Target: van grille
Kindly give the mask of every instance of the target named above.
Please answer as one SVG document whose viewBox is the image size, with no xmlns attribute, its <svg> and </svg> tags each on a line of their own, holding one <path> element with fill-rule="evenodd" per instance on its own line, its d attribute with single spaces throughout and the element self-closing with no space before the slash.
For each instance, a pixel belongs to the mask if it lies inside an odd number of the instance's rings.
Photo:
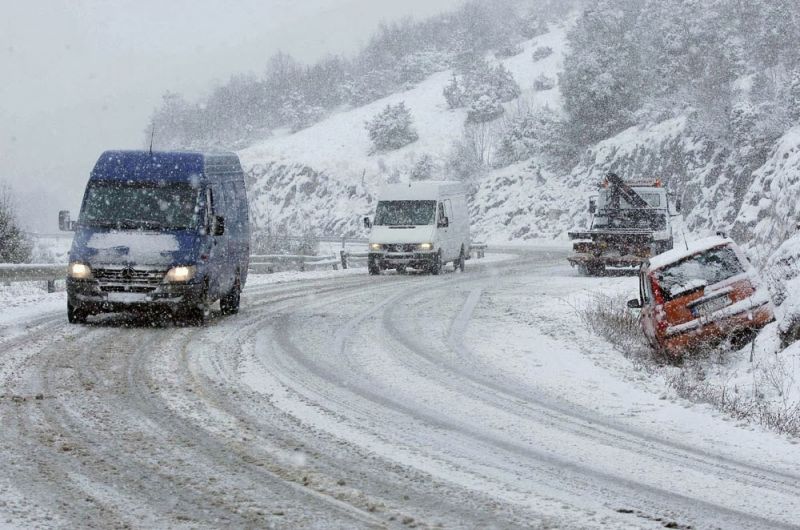
<svg viewBox="0 0 800 530">
<path fill-rule="evenodd" d="M 102 283 L 110 283 L 128 285 L 132 285 L 136 284 L 155 285 L 162 282 L 167 271 L 166 270 L 152 269 L 116 268 L 97 268 L 92 271 L 95 278 Z"/>
<path fill-rule="evenodd" d="M 390 244 L 385 246 L 386 251 L 391 253 L 395 253 L 406 252 L 404 253 L 413 252 L 419 249 L 417 244 Z"/>
</svg>

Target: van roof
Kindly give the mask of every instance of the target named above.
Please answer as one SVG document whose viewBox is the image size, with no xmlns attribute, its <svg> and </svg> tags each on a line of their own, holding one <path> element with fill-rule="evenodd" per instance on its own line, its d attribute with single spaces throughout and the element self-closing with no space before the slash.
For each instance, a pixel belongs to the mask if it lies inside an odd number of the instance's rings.
<svg viewBox="0 0 800 530">
<path fill-rule="evenodd" d="M 393 184 L 388 184 L 382 187 L 379 194 L 379 199 L 384 200 L 434 200 L 441 196 L 460 194 L 465 194 L 466 190 L 463 183 L 455 181 L 425 181 L 423 182 L 416 182 Z"/>
<path fill-rule="evenodd" d="M 225 173 L 242 170 L 236 154 L 229 152 L 165 151 L 120 150 L 118 151 L 106 151 L 100 156 L 91 173 L 90 179 L 114 180 L 155 180 L 175 182 L 185 182 L 194 179 L 204 180 L 206 170 L 213 166 L 217 171 Z"/>
</svg>

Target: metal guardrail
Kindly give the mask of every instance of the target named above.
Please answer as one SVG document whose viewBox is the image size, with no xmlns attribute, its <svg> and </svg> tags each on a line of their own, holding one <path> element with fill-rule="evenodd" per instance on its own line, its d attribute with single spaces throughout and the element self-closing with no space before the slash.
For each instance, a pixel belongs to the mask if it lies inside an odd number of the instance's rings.
<svg viewBox="0 0 800 530">
<path fill-rule="evenodd" d="M 46 281 L 48 292 L 55 292 L 55 280 L 66 278 L 67 268 L 66 264 L 0 264 L 0 282 L 39 281 Z"/>
<path fill-rule="evenodd" d="M 362 261 L 368 258 L 369 252 L 354 252 L 342 250 L 339 257 L 331 256 L 290 255 L 278 254 L 250 255 L 250 272 L 257 274 L 264 274 L 273 273 L 277 267 L 287 265 L 296 267 L 300 271 L 305 271 L 309 269 L 329 267 L 333 270 L 346 269 L 350 266 L 352 261 Z M 55 280 L 60 280 L 66 277 L 67 268 L 66 264 L 0 264 L 0 283 L 27 281 L 47 281 L 48 292 L 55 292 Z M 487 248 L 486 244 L 477 243 L 470 246 L 470 254 L 479 259 L 484 257 Z"/>
</svg>

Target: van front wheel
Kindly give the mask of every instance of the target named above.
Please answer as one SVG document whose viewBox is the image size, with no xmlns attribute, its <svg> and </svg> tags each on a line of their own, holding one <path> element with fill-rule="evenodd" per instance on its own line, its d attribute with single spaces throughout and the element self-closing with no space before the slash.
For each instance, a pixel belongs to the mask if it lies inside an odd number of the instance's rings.
<svg viewBox="0 0 800 530">
<path fill-rule="evenodd" d="M 460 252 L 459 258 L 457 262 L 455 264 L 455 269 L 458 270 L 463 273 L 465 270 L 465 264 L 466 258 L 464 248 L 462 245 Z"/>
<path fill-rule="evenodd" d="M 220 307 L 222 315 L 230 315 L 238 313 L 240 305 L 241 293 L 241 286 L 239 278 L 237 277 L 231 291 L 220 300 Z"/>
<path fill-rule="evenodd" d="M 433 275 L 439 275 L 442 269 L 442 255 L 441 250 L 433 257 L 430 267 L 430 273 Z"/>
</svg>

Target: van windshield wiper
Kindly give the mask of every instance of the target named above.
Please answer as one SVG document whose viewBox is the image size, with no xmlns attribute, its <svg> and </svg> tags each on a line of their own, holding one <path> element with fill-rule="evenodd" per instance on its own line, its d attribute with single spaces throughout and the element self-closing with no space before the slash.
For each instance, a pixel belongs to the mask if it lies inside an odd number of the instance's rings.
<svg viewBox="0 0 800 530">
<path fill-rule="evenodd" d="M 116 221 L 118 229 L 119 228 L 136 229 L 140 228 L 159 229 L 163 226 L 160 222 L 156 221 L 149 220 L 135 219 L 121 219 Z"/>
</svg>

